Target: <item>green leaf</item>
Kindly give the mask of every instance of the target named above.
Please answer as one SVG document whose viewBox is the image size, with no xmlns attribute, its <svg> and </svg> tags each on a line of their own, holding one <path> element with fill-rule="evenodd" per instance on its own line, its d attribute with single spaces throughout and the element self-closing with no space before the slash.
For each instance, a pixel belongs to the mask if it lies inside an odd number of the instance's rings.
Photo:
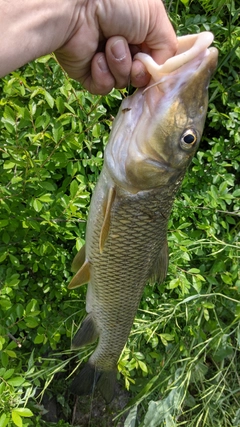
<svg viewBox="0 0 240 427">
<path fill-rule="evenodd" d="M 14 266 L 19 267 L 20 264 L 18 258 L 11 254 L 9 254 L 9 259 L 10 257 L 11 262 Z"/>
<path fill-rule="evenodd" d="M 5 231 L 4 231 L 2 236 L 2 240 L 5 244 L 9 244 L 10 241 L 10 237 L 9 233 L 8 233 Z"/>
<path fill-rule="evenodd" d="M 14 423 L 17 427 L 22 427 L 22 419 L 20 415 L 19 417 L 19 414 L 14 410 L 13 409 L 11 416 L 12 414 L 12 419 Z"/>
<path fill-rule="evenodd" d="M 15 125 L 16 118 L 16 114 L 10 106 L 6 105 L 4 109 L 4 113 L 3 114 L 4 118 L 8 120 L 8 122 L 14 125 Z"/>
<path fill-rule="evenodd" d="M 42 204 L 38 199 L 34 199 L 33 204 L 33 208 L 34 208 L 36 212 L 40 212 L 42 209 Z"/>
<path fill-rule="evenodd" d="M 7 380 L 13 375 L 14 371 L 14 369 L 12 368 L 7 370 L 6 370 L 4 374 L 3 373 L 3 377 L 6 381 Z"/>
<path fill-rule="evenodd" d="M 233 421 L 233 427 L 239 427 L 240 423 L 240 408 L 236 411 Z"/>
<path fill-rule="evenodd" d="M 13 169 L 16 165 L 16 163 L 9 160 L 8 160 L 6 161 L 5 161 L 3 165 L 3 169 L 9 170 L 7 169 Z"/>
<path fill-rule="evenodd" d="M 230 273 L 223 273 L 222 272 L 221 277 L 224 282 L 225 283 L 231 285 L 232 283 L 232 277 Z"/>
<path fill-rule="evenodd" d="M 8 424 L 9 420 L 6 414 L 4 413 L 2 413 L 0 417 L 0 427 L 6 427 Z"/>
<path fill-rule="evenodd" d="M 10 222 L 6 219 L 2 219 L 4 220 L 0 220 L 0 228 L 6 227 L 9 223 Z"/>
<path fill-rule="evenodd" d="M 94 125 L 92 131 L 92 135 L 95 137 L 99 137 L 100 135 L 100 131 L 101 127 L 100 123 L 98 123 Z"/>
<path fill-rule="evenodd" d="M 215 308 L 215 304 L 214 304 L 210 302 L 204 302 L 203 305 L 203 307 L 210 309 L 211 309 Z"/>
<path fill-rule="evenodd" d="M 148 370 L 146 365 L 143 361 L 139 360 L 138 361 L 139 366 L 143 372 L 148 373 Z"/>
<path fill-rule="evenodd" d="M 9 299 L 0 299 L 0 306 L 5 310 L 7 310 L 11 308 L 12 306 L 12 304 Z"/>
<path fill-rule="evenodd" d="M 45 90 L 44 91 L 44 95 L 47 102 L 52 109 L 54 105 L 54 99 L 50 94 L 50 93 Z"/>
<path fill-rule="evenodd" d="M 51 192 L 55 191 L 55 186 L 50 182 L 46 181 L 41 183 L 41 187 L 48 191 L 52 191 Z"/>
<path fill-rule="evenodd" d="M 50 194 L 46 194 L 41 196 L 37 199 L 40 201 L 46 203 L 50 203 L 52 202 L 52 198 Z"/>
<path fill-rule="evenodd" d="M 78 192 L 79 186 L 77 181 L 75 180 L 73 180 L 70 185 L 70 193 L 72 198 L 74 198 L 77 192 Z"/>
<path fill-rule="evenodd" d="M 236 314 L 235 312 L 236 317 L 239 317 L 240 319 L 240 304 L 238 304 L 236 308 Z M 239 341 L 239 347 L 240 345 L 240 339 Z"/>
<path fill-rule="evenodd" d="M 19 276 L 20 278 L 19 274 L 13 274 L 5 280 L 5 282 L 8 286 L 13 287 L 19 284 L 20 281 Z M 17 260 L 16 262 L 16 257 L 13 257 L 11 254 L 12 259 L 13 260 L 11 260 L 13 264 L 17 266 L 18 264 Z"/>
<path fill-rule="evenodd" d="M 209 317 L 210 318 L 208 309 L 204 308 L 203 313 L 204 313 L 204 317 L 207 322 L 209 321 Z"/>
<path fill-rule="evenodd" d="M 42 115 L 40 116 L 38 116 L 35 121 L 35 127 L 37 130 L 40 126 L 40 128 L 45 128 L 47 123 L 46 122 L 46 117 Z"/>
<path fill-rule="evenodd" d="M 35 313 L 36 309 L 38 306 L 38 301 L 34 298 L 33 297 L 29 303 L 28 303 L 26 307 L 26 311 L 27 315 L 32 314 L 30 313 Z"/>
<path fill-rule="evenodd" d="M 163 334 L 160 334 L 160 336 L 162 343 L 166 346 L 167 346 L 169 341 L 173 341 L 174 340 L 174 336 L 170 334 L 165 333 L 161 333 Z"/>
<path fill-rule="evenodd" d="M 28 370 L 30 370 L 34 365 L 34 355 L 35 349 L 33 349 L 29 358 L 28 363 Z"/>
<path fill-rule="evenodd" d="M 136 405 L 131 408 L 127 417 L 124 423 L 124 427 L 135 427 L 137 419 L 137 410 L 138 406 Z"/>
<path fill-rule="evenodd" d="M 59 124 L 55 124 L 55 126 L 54 126 L 52 131 L 53 133 L 54 140 L 57 144 L 61 138 L 63 134 L 63 127 Z"/>
<path fill-rule="evenodd" d="M 36 328 L 39 324 L 40 321 L 39 318 L 29 317 L 25 317 L 26 326 L 30 328 Z"/>
<path fill-rule="evenodd" d="M 192 274 L 196 274 L 200 273 L 200 270 L 196 268 L 192 268 L 188 270 L 188 273 Z"/>
<path fill-rule="evenodd" d="M 14 409 L 15 413 L 17 413 L 22 417 L 30 417 L 34 415 L 31 410 L 25 407 L 23 408 L 16 408 Z"/>
<path fill-rule="evenodd" d="M 25 379 L 23 377 L 17 376 L 19 377 L 15 377 L 7 381 L 9 385 L 16 386 L 14 387 L 21 386 L 25 381 Z"/>
<path fill-rule="evenodd" d="M 45 339 L 45 335 L 43 334 L 39 334 L 35 337 L 34 342 L 34 344 L 38 344 L 43 343 L 44 339 Z"/>
<path fill-rule="evenodd" d="M 0 336 L 0 352 L 2 350 L 3 346 L 5 343 L 5 338 L 4 338 Z M 0 375 L 1 377 L 1 373 Z"/>
<path fill-rule="evenodd" d="M 233 197 L 237 197 L 235 198 L 240 197 L 240 189 L 236 189 L 235 191 L 234 189 L 233 195 L 232 193 Z"/>
<path fill-rule="evenodd" d="M 56 100 L 56 105 L 58 110 L 60 114 L 63 114 L 65 108 L 64 107 L 64 103 L 62 97 L 57 97 Z"/>
<path fill-rule="evenodd" d="M 4 261 L 6 258 L 8 254 L 6 253 L 4 253 L 0 255 L 0 263 Z"/>
<path fill-rule="evenodd" d="M 6 349 L 4 350 L 7 355 L 11 358 L 17 358 L 17 356 L 15 352 L 11 350 Z"/>
<path fill-rule="evenodd" d="M 45 64 L 45 63 L 49 62 L 50 58 L 51 60 L 51 55 L 49 54 L 47 55 L 45 55 L 41 57 L 36 59 L 35 61 L 41 63 Z"/>
</svg>

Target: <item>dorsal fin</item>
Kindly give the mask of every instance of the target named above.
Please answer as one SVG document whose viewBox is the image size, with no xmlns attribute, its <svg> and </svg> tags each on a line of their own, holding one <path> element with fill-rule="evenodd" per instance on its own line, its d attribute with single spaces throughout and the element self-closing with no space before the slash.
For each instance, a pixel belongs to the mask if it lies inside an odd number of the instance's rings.
<svg viewBox="0 0 240 427">
<path fill-rule="evenodd" d="M 71 281 L 68 286 L 69 289 L 73 289 L 78 287 L 89 282 L 90 278 L 90 264 L 88 260 L 86 260 L 82 266 L 75 275 Z"/>
<path fill-rule="evenodd" d="M 75 273 L 81 268 L 85 261 L 85 245 L 83 245 L 74 258 L 71 267 L 71 271 Z"/>
<path fill-rule="evenodd" d="M 104 218 L 100 234 L 99 243 L 99 249 L 101 254 L 103 251 L 105 242 L 108 236 L 109 231 L 110 227 L 111 213 L 112 204 L 113 204 L 115 198 L 116 192 L 114 187 L 110 187 L 107 197 L 105 210 L 104 214 Z"/>
</svg>

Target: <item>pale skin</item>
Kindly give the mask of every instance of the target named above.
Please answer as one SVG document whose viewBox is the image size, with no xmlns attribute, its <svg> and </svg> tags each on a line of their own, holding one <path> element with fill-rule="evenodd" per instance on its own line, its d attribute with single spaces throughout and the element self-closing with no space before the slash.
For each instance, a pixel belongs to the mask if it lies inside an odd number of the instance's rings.
<svg viewBox="0 0 240 427">
<path fill-rule="evenodd" d="M 0 26 L 1 30 L 0 51 L 0 78 L 30 61 L 48 53 L 55 52 L 58 60 L 69 76 L 80 82 L 89 92 L 96 94 L 107 94 L 113 87 L 122 88 L 126 86 L 131 82 L 134 87 L 143 87 L 149 82 L 149 75 L 141 61 L 132 59 L 135 53 L 142 51 L 150 54 L 159 65 L 174 55 L 177 49 L 177 39 L 161 0 L 17 0 L 0 0 Z"/>
</svg>

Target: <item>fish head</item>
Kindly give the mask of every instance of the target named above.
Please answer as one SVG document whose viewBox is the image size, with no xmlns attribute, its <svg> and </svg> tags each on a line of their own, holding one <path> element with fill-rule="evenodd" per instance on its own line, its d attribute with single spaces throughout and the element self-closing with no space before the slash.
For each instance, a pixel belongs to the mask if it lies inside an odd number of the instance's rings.
<svg viewBox="0 0 240 427">
<path fill-rule="evenodd" d="M 217 65 L 218 52 L 216 48 L 207 48 L 214 38 L 210 32 L 194 35 L 179 37 L 179 47 L 176 55 L 161 65 L 156 64 L 150 56 L 142 53 L 136 54 L 137 58 L 143 62 L 152 76 L 149 84 L 146 88 L 138 90 L 130 97 L 124 100 L 117 118 L 116 128 L 113 128 L 113 134 L 108 148 L 107 165 L 115 182 L 126 190 L 134 193 L 176 183 L 180 183 L 191 160 L 198 148 L 204 127 L 208 104 L 208 88 L 211 77 Z"/>
</svg>

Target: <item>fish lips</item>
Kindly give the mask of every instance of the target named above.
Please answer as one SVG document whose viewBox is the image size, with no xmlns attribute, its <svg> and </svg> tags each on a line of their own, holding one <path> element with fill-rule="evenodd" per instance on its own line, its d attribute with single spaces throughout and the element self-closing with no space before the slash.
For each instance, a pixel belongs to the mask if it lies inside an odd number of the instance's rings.
<svg viewBox="0 0 240 427">
<path fill-rule="evenodd" d="M 209 82 L 217 67 L 218 59 L 218 51 L 215 47 L 207 48 L 203 54 L 202 59 L 200 55 L 200 64 L 197 68 L 192 74 L 187 82 L 185 83 L 187 87 L 189 87 L 194 84 L 194 89 L 193 95 L 199 90 L 203 92 L 208 90 Z"/>
<path fill-rule="evenodd" d="M 173 72 L 168 75 L 159 75 L 159 81 L 146 87 L 142 92 L 148 105 L 148 107 L 153 115 L 157 108 L 163 109 L 174 102 L 174 99 L 182 96 L 184 92 L 189 96 L 199 97 L 201 98 L 205 95 L 209 85 L 210 80 L 217 66 L 218 56 L 218 50 L 214 47 L 205 49 L 189 62 L 181 66 Z"/>
</svg>

